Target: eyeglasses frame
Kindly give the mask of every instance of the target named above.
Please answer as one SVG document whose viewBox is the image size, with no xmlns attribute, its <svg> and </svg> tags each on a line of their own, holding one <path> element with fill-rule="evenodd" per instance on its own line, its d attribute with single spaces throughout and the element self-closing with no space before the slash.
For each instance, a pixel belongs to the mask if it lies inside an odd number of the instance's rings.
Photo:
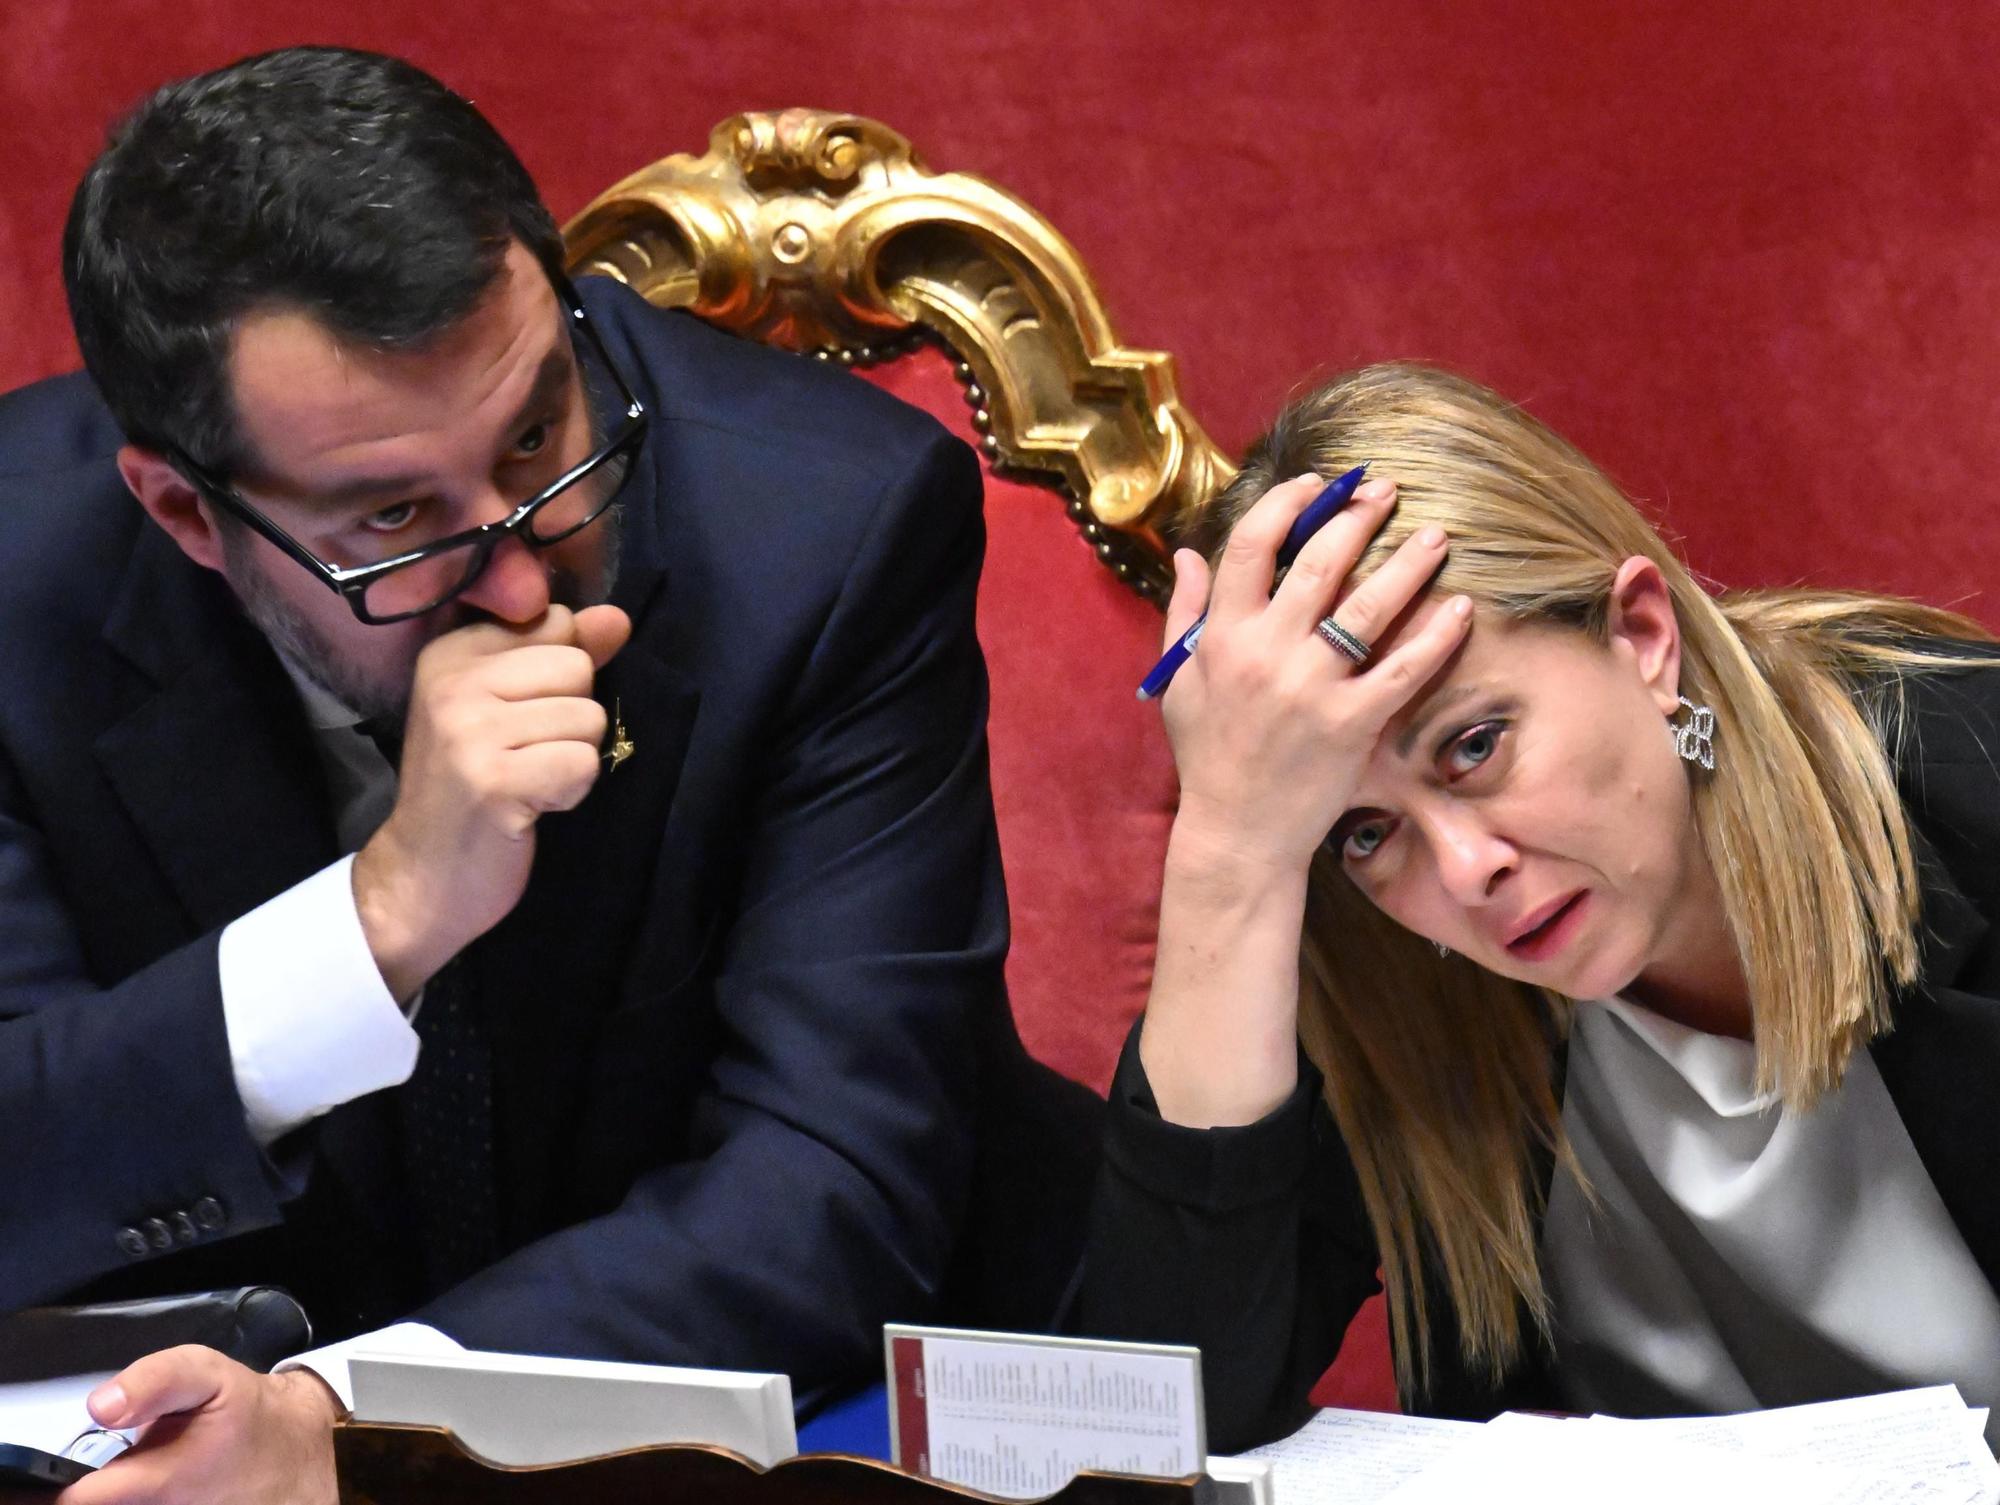
<svg viewBox="0 0 2000 1505">
<path fill-rule="evenodd" d="M 601 518 L 612 504 L 610 500 L 585 520 L 552 539 L 540 539 L 524 531 L 531 518 L 556 497 L 619 457 L 636 451 L 647 431 L 649 415 L 611 358 L 568 277 L 556 269 L 544 267 L 559 300 L 614 382 L 625 413 L 617 431 L 585 458 L 499 520 L 453 534 L 393 558 L 362 566 L 340 567 L 325 563 L 242 497 L 223 476 L 197 463 L 176 445 L 167 445 L 167 453 L 181 472 L 209 500 L 246 524 L 344 599 L 357 619 L 367 625 L 388 625 L 421 616 L 470 589 L 489 566 L 495 550 L 509 537 L 519 536 L 531 550 L 562 541 Z M 480 550 L 463 579 L 449 594 L 421 609 L 381 616 L 367 610 L 364 594 L 374 582 L 399 570 L 459 549 Z"/>
</svg>

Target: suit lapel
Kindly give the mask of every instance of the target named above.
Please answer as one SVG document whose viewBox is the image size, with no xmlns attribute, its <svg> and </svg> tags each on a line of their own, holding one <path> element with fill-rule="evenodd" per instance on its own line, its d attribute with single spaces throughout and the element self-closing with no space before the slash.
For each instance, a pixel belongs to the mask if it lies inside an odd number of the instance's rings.
<svg viewBox="0 0 2000 1505">
<path fill-rule="evenodd" d="M 97 762 L 185 915 L 183 935 L 163 937 L 169 945 L 218 929 L 334 860 L 337 851 L 324 775 L 296 691 L 261 634 L 245 620 L 220 580 L 186 561 L 170 541 L 146 524 L 102 636 L 150 685 L 94 742 Z M 314 1168 L 309 1193 L 287 1209 L 287 1245 L 297 1253 L 284 1278 L 298 1281 L 323 1307 L 320 1317 L 341 1332 L 386 1320 L 405 1291 L 393 1268 L 397 1199 L 391 1192 L 395 1151 L 378 1096 L 340 1106 L 310 1130 Z"/>
<path fill-rule="evenodd" d="M 1896 998 L 1893 1027 L 1871 1043 L 1869 1050 L 1910 1140 L 1968 1248 L 1990 1282 L 2000 1287 L 2000 1211 L 1990 1193 L 2000 1164 L 1991 1130 L 1992 1065 L 2000 1056 L 2000 1004 L 1995 1004 L 1991 961 L 1980 961 L 1989 926 L 1981 911 L 1962 893 L 1926 836 L 1912 828 L 1922 879 L 1923 977 Z"/>
<path fill-rule="evenodd" d="M 241 616 L 220 580 L 186 561 L 165 537 L 145 527 L 103 637 L 157 687 L 96 737 L 94 755 L 198 935 L 225 924 L 332 860 L 335 854 L 324 780 L 296 694 L 261 635 Z"/>
</svg>

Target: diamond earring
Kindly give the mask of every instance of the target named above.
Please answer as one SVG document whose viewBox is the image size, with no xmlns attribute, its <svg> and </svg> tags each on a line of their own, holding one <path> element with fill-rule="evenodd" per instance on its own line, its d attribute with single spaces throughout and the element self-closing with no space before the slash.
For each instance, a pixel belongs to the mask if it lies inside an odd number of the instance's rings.
<svg viewBox="0 0 2000 1505">
<path fill-rule="evenodd" d="M 1711 771 L 1716 767 L 1713 737 L 1718 725 L 1714 711 L 1706 705 L 1698 706 L 1684 696 L 1679 696 L 1679 703 L 1689 714 L 1684 724 L 1669 720 L 1668 729 L 1679 758 Z"/>
<path fill-rule="evenodd" d="M 1450 947 L 1442 942 L 1433 942 L 1439 957 L 1441 958 L 1449 958 L 1453 953 Z"/>
</svg>

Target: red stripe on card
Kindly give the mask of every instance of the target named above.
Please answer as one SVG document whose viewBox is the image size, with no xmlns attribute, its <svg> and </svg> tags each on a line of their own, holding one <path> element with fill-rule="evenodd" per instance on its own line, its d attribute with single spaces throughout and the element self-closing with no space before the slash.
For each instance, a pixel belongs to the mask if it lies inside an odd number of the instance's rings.
<svg viewBox="0 0 2000 1505">
<path fill-rule="evenodd" d="M 912 1337 L 892 1338 L 893 1364 L 897 1421 L 897 1455 L 900 1467 L 905 1471 L 923 1477 L 931 1477 L 928 1453 L 928 1429 L 924 1374 L 924 1339 Z"/>
</svg>

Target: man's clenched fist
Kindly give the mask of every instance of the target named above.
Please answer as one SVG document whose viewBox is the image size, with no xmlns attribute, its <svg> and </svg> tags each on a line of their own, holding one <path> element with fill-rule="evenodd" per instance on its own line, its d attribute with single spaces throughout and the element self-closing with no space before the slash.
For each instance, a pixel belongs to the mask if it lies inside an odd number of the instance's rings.
<svg viewBox="0 0 2000 1505">
<path fill-rule="evenodd" d="M 594 606 L 575 612 L 556 605 L 530 628 L 487 622 L 449 632 L 426 646 L 416 663 L 394 810 L 356 858 L 352 879 L 363 929 L 386 984 L 397 999 L 407 999 L 464 946 L 506 917 L 525 889 L 533 859 L 535 822 L 547 812 L 572 808 L 586 796 L 600 773 L 608 715 L 591 695 L 596 674 L 628 640 L 632 623 L 616 606 Z"/>
</svg>

